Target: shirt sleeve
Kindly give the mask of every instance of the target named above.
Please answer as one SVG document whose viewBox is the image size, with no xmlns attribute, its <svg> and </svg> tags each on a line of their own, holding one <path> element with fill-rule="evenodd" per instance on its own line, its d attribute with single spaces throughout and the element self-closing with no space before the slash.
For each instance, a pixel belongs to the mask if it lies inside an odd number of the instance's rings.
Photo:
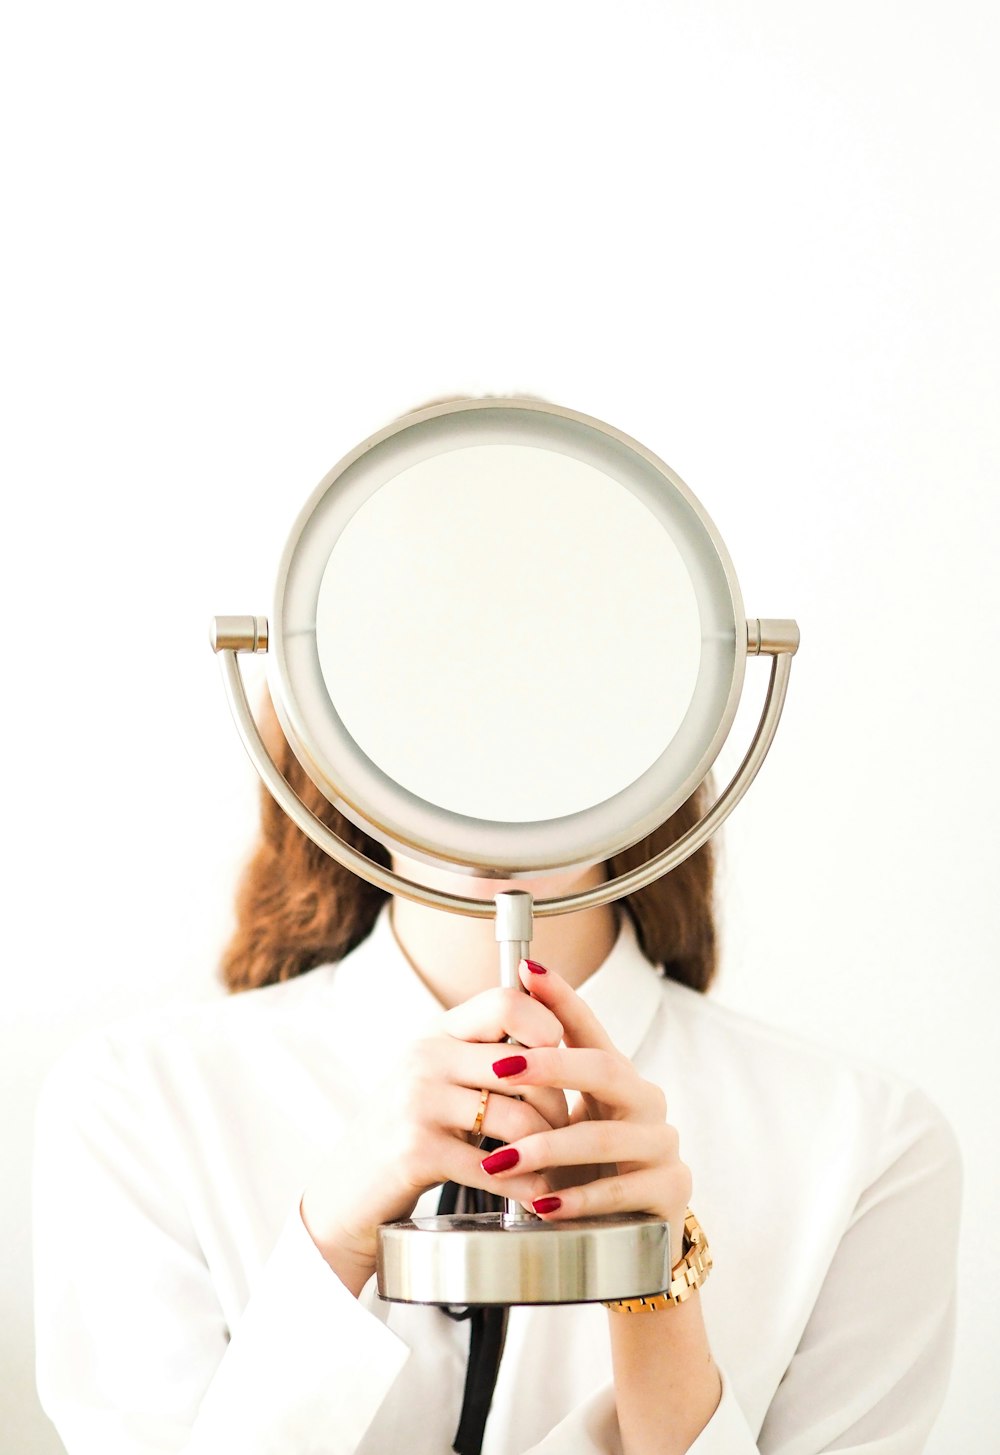
<svg viewBox="0 0 1000 1455">
<path fill-rule="evenodd" d="M 798 1347 L 771 1400 L 760 1428 L 753 1427 L 738 1398 L 738 1371 L 722 1369 L 722 1395 L 715 1412 L 688 1450 L 688 1455 L 914 1455 L 921 1455 L 944 1397 L 953 1355 L 957 1242 L 961 1192 L 961 1164 L 956 1140 L 948 1123 L 921 1092 L 898 1093 L 882 1149 L 881 1169 L 861 1196 L 824 1278 Z M 528 1455 L 623 1455 L 611 1385 L 598 1391 L 557 1425 Z M 780 1259 L 776 1259 L 772 1276 L 780 1276 Z"/>
<path fill-rule="evenodd" d="M 881 1145 L 879 1170 L 860 1197 L 821 1286 L 811 1317 L 765 1416 L 757 1441 L 761 1455 L 813 1455 L 814 1451 L 860 1455 L 920 1455 L 944 1399 L 953 1357 L 962 1176 L 958 1145 L 950 1125 L 920 1090 L 896 1091 Z M 717 1442 L 707 1429 L 693 1447 L 694 1455 L 717 1455 L 742 1448 Z"/>
<path fill-rule="evenodd" d="M 409 1356 L 409 1347 L 361 1300 L 355 1299 L 326 1264 L 303 1224 L 296 1198 L 271 1254 L 260 1270 L 231 1339 L 213 1282 L 149 1117 L 140 1111 L 134 1089 L 108 1045 L 96 1055 L 90 1042 L 87 1055 L 72 1054 L 49 1076 L 38 1108 L 34 1186 L 34 1236 L 37 1369 L 40 1399 L 70 1455 L 205 1455 L 236 1449 L 249 1455 L 352 1455 Z"/>
</svg>

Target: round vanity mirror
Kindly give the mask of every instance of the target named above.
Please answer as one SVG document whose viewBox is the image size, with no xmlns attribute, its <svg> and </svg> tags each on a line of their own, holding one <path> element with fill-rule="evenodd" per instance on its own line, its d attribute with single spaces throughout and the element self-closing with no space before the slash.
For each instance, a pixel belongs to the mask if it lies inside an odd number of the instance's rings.
<svg viewBox="0 0 1000 1455">
<path fill-rule="evenodd" d="M 735 574 L 718 534 L 683 482 L 646 449 L 606 424 L 555 406 L 527 400 L 473 400 L 434 406 L 406 416 L 359 446 L 324 479 L 299 516 L 282 560 L 271 627 L 272 693 L 291 743 L 306 770 L 330 801 L 385 846 L 421 860 L 507 877 L 604 859 L 661 824 L 697 786 L 713 763 L 735 714 L 746 659 L 746 626 Z"/>
<path fill-rule="evenodd" d="M 492 399 L 451 401 L 409 414 L 359 445 L 322 482 L 301 512 L 281 561 L 272 617 L 217 617 L 211 632 L 240 734 L 268 789 L 302 831 L 331 856 L 381 889 L 447 912 L 494 918 L 501 985 L 519 988 L 518 962 L 530 953 L 534 915 L 569 913 L 629 894 L 678 864 L 706 841 L 746 792 L 774 738 L 799 637 L 794 621 L 746 619 L 732 566 L 715 528 L 682 481 L 642 445 L 597 420 L 538 400 Z M 503 1214 L 448 1216 L 389 1224 L 379 1232 L 378 1284 L 381 1297 L 409 1302 L 509 1304 L 583 1301 L 642 1296 L 671 1286 L 669 1226 L 645 1215 L 546 1224 L 508 1198 Z M 351 846 L 295 795 L 268 752 L 247 701 L 238 654 L 270 651 L 272 697 L 293 750 L 323 795 L 367 833 L 405 858 L 503 881 L 607 860 L 663 823 L 703 782 L 735 718 L 748 654 L 772 656 L 771 678 L 759 727 L 734 778 L 695 825 L 646 861 L 582 890 L 536 901 L 524 886 L 501 888 L 490 901 L 404 877 Z"/>
</svg>

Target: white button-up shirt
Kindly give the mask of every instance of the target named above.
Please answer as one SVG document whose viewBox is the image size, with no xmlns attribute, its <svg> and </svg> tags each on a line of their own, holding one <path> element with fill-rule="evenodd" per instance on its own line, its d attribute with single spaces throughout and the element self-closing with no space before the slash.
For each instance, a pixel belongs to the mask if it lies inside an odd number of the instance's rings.
<svg viewBox="0 0 1000 1455">
<path fill-rule="evenodd" d="M 38 1375 L 41 1399 L 71 1455 L 447 1455 L 458 1424 L 470 1329 L 435 1308 L 382 1302 L 372 1280 L 355 1300 L 325 1263 L 302 1223 L 298 1205 L 304 1186 L 398 1052 L 443 1010 L 403 957 L 383 910 L 371 935 L 345 959 L 282 984 L 121 1024 L 78 1045 L 50 1074 L 39 1108 L 35 1200 Z M 954 1136 L 932 1103 L 908 1084 L 757 1024 L 664 977 L 643 957 L 627 914 L 612 953 L 578 991 L 642 1076 L 663 1086 L 716 1266 L 700 1295 L 711 1346 L 723 1375 L 722 1403 L 690 1449 L 697 1455 L 917 1454 L 941 1402 L 951 1356 L 960 1171 Z M 513 1307 L 483 1455 L 611 1455 L 620 1449 L 607 1310 L 588 1306 Z M 432 1188 L 417 1202 L 416 1217 L 435 1213 L 440 1191 Z"/>
</svg>

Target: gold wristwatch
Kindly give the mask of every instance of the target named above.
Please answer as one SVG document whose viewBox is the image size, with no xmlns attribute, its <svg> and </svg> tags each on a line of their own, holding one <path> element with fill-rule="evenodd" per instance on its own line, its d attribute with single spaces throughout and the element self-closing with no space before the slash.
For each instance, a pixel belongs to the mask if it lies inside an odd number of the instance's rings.
<svg viewBox="0 0 1000 1455">
<path fill-rule="evenodd" d="M 711 1254 L 705 1235 L 693 1212 L 688 1208 L 684 1224 L 683 1256 L 672 1269 L 670 1287 L 662 1292 L 634 1298 L 604 1302 L 605 1307 L 615 1311 L 632 1313 L 655 1312 L 672 1305 L 680 1304 L 705 1282 L 713 1265 Z"/>
</svg>

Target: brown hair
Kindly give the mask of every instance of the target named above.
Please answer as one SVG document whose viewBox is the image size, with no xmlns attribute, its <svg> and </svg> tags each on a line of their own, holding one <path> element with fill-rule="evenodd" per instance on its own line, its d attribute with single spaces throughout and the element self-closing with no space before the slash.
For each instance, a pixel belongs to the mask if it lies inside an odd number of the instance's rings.
<svg viewBox="0 0 1000 1455">
<path fill-rule="evenodd" d="M 229 991 L 241 991 L 292 978 L 316 966 L 340 960 L 369 934 L 387 894 L 362 880 L 328 856 L 298 829 L 261 785 L 261 836 L 239 885 L 236 904 L 237 927 L 222 959 L 222 978 Z M 671 872 L 621 901 L 630 914 L 643 952 L 650 961 L 663 967 L 665 975 L 702 992 L 708 988 L 716 969 L 717 941 L 713 907 L 714 850 L 711 840 Z M 260 729 L 282 775 L 310 810 L 349 844 L 377 862 L 390 866 L 390 853 L 331 806 L 300 765 L 280 728 L 270 697 L 266 695 Z M 612 877 L 636 866 L 675 841 L 704 814 L 708 789 L 705 783 L 666 822 L 641 841 L 611 858 L 607 864 Z"/>
<path fill-rule="evenodd" d="M 244 873 L 236 899 L 237 927 L 222 959 L 222 978 L 229 991 L 241 991 L 289 979 L 319 965 L 341 959 L 369 934 L 387 894 L 364 881 L 322 851 L 297 828 L 261 786 L 261 838 Z M 714 915 L 714 848 L 711 840 L 671 872 L 620 901 L 631 915 L 643 953 L 669 977 L 700 991 L 708 989 L 717 967 L 717 934 Z M 261 728 L 273 759 L 296 795 L 339 836 L 374 861 L 390 867 L 390 853 L 331 806 L 302 768 L 282 732 L 270 698 L 266 694 Z M 663 825 L 607 862 L 613 878 L 664 850 L 704 815 L 710 785 L 707 780 Z M 408 414 L 433 405 L 473 398 L 468 395 L 442 395 L 413 407 Z M 546 403 L 539 395 L 482 395 L 487 398 L 526 398 Z"/>
</svg>

